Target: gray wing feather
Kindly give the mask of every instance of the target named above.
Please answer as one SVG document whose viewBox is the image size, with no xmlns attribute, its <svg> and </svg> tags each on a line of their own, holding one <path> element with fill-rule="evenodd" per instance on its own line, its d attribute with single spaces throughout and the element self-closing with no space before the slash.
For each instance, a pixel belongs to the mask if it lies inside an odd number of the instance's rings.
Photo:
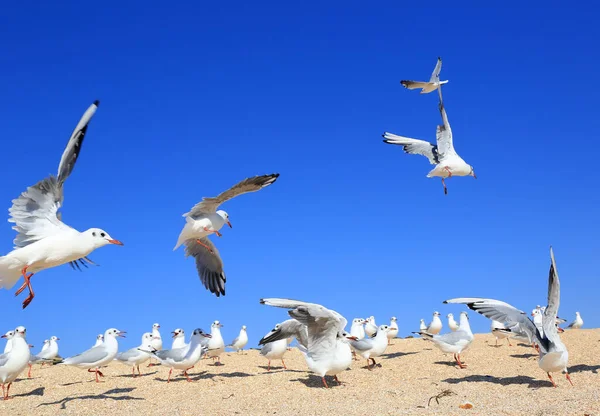
<svg viewBox="0 0 600 416">
<path fill-rule="evenodd" d="M 273 346 L 273 342 L 270 342 L 263 345 L 260 351 L 260 354 L 264 356 L 266 355 L 272 350 Z"/>
<path fill-rule="evenodd" d="M 436 65 L 432 74 L 430 80 L 431 83 L 435 82 L 439 82 L 439 76 L 441 71 L 442 65 L 442 61 L 441 57 L 438 57 L 438 59 Z"/>
<path fill-rule="evenodd" d="M 192 217 L 192 218 L 210 213 L 215 213 L 218 207 L 225 202 L 239 195 L 257 191 L 274 183 L 280 175 L 276 173 L 274 174 L 257 176 L 249 178 L 243 180 L 226 191 L 220 194 L 216 197 L 205 197 L 188 212 L 182 215 Z"/>
<path fill-rule="evenodd" d="M 471 335 L 466 332 L 459 330 L 441 335 L 434 335 L 433 338 L 434 341 L 439 341 L 448 344 L 453 345 L 457 343 L 462 340 L 469 339 Z"/>
<path fill-rule="evenodd" d="M 5 366 L 9 358 L 9 354 L 7 353 L 0 355 L 0 367 Z"/>
<path fill-rule="evenodd" d="M 308 337 L 306 325 L 303 324 L 295 319 L 289 319 L 279 324 L 278 328 L 271 331 L 259 341 L 259 345 L 264 345 L 279 340 L 294 337 L 298 340 L 298 343 L 306 347 L 308 344 Z"/>
<path fill-rule="evenodd" d="M 443 125 L 438 125 L 436 129 L 436 137 L 437 149 L 441 160 L 451 155 L 457 155 L 453 145 L 453 139 L 452 132 L 447 116 L 441 93 L 441 86 L 438 88 L 440 100 L 439 105 L 439 110 L 442 117 Z"/>
<path fill-rule="evenodd" d="M 438 146 L 432 144 L 426 141 L 400 136 L 387 132 L 382 135 L 385 143 L 403 146 L 404 151 L 409 154 L 418 154 L 424 156 L 434 165 L 439 163 Z"/>
<path fill-rule="evenodd" d="M 218 251 L 215 246 L 207 236 L 199 240 L 211 249 L 212 253 L 205 247 L 197 243 L 196 240 L 189 240 L 185 242 L 185 255 L 194 257 L 198 274 L 204 286 L 218 297 L 225 294 L 225 290 L 226 276 L 223 269 L 223 263 Z"/>
<path fill-rule="evenodd" d="M 133 348 L 126 351 L 127 352 L 120 353 L 116 356 L 117 360 L 122 361 L 126 361 L 132 358 L 134 358 L 140 355 L 141 351 L 137 348 Z"/>
<path fill-rule="evenodd" d="M 106 358 L 108 356 L 108 352 L 106 350 L 103 346 L 99 346 L 90 349 L 82 353 L 64 360 L 65 364 L 75 365 L 80 364 L 92 364 Z"/>
<path fill-rule="evenodd" d="M 162 350 L 154 352 L 155 355 L 162 360 L 170 359 L 174 361 L 182 361 L 188 351 L 188 347 L 184 347 L 175 349 L 167 350 Z"/>
<path fill-rule="evenodd" d="M 355 350 L 360 351 L 365 351 L 370 350 L 373 346 L 373 340 L 371 339 L 365 339 L 367 338 L 355 341 L 350 339 L 350 343 Z"/>
<path fill-rule="evenodd" d="M 548 304 L 544 312 L 542 325 L 544 336 L 552 340 L 559 336 L 556 327 L 556 315 L 557 317 L 560 303 L 560 284 L 552 248 L 550 248 L 551 263 L 549 272 L 548 289 Z"/>
</svg>

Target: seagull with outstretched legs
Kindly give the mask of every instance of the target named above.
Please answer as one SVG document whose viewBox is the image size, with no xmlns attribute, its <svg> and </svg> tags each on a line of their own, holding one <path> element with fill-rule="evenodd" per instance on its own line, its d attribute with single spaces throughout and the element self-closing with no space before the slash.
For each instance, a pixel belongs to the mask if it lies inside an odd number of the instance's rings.
<svg viewBox="0 0 600 416">
<path fill-rule="evenodd" d="M 408 80 L 404 80 L 400 81 L 403 86 L 408 89 L 421 89 L 421 94 L 430 93 L 441 87 L 441 85 L 448 83 L 449 80 L 441 81 L 439 76 L 441 71 L 442 65 L 442 60 L 439 56 L 437 62 L 429 81 L 430 82 L 412 81 Z"/>
<path fill-rule="evenodd" d="M 268 359 L 268 366 L 267 371 L 270 372 L 272 360 L 281 360 L 283 368 L 287 370 L 287 368 L 283 359 L 284 356 L 287 351 L 287 339 L 284 338 L 279 340 L 263 344 L 260 353 L 261 355 Z"/>
<path fill-rule="evenodd" d="M 9 391 L 13 381 L 15 381 L 18 376 L 28 365 L 30 358 L 30 347 L 25 338 L 26 332 L 25 327 L 19 326 L 14 331 L 11 340 L 12 347 L 9 351 L 1 355 L 0 356 L 0 383 L 2 387 L 4 401 L 9 399 Z"/>
<path fill-rule="evenodd" d="M 120 331 L 115 328 L 110 328 L 104 332 L 104 341 L 101 345 L 92 348 L 72 357 L 63 360 L 61 364 L 73 366 L 95 373 L 96 382 L 99 383 L 100 381 L 98 377 L 104 377 L 103 373 L 99 369 L 99 368 L 108 364 L 114 360 L 118 352 L 118 344 L 117 337 L 124 337 L 124 331 Z"/>
<path fill-rule="evenodd" d="M 63 205 L 63 187 L 66 180 L 71 173 L 78 158 L 89 123 L 100 102 L 96 101 L 85 112 L 72 134 L 60 160 L 57 176 L 50 176 L 30 187 L 17 198 L 12 201 L 13 205 L 9 210 L 10 217 L 9 222 L 14 223 L 13 229 L 18 233 L 14 241 L 14 250 L 0 258 L 0 288 L 11 289 L 22 276 L 25 281 L 14 295 L 18 295 L 28 288 L 29 294 L 23 303 L 23 308 L 27 307 L 35 296 L 31 283 L 32 276 L 40 271 L 69 263 L 71 267 L 81 269 L 80 265 L 94 264 L 87 256 L 93 251 L 108 244 L 123 245 L 120 241 L 114 239 L 104 230 L 97 228 L 91 228 L 84 232 L 80 232 L 62 222 L 59 210 Z"/>
<path fill-rule="evenodd" d="M 116 359 L 124 364 L 132 367 L 132 378 L 136 377 L 135 370 L 137 366 L 138 376 L 141 376 L 140 365 L 149 360 L 151 355 L 148 351 L 153 349 L 151 343 L 152 339 L 152 335 L 149 331 L 142 335 L 141 344 L 137 347 L 132 348 L 124 352 L 117 354 Z"/>
<path fill-rule="evenodd" d="M 211 233 L 221 237 L 220 229 L 227 223 L 232 228 L 228 212 L 217 209 L 220 205 L 235 197 L 246 193 L 255 192 L 274 183 L 280 175 L 276 173 L 267 175 L 257 176 L 245 179 L 216 197 L 205 197 L 188 212 L 182 215 L 187 222 L 180 234 L 174 250 L 185 244 L 185 256 L 195 257 L 197 272 L 205 288 L 218 297 L 225 294 L 225 288 L 226 278 L 223 267 L 223 263 L 218 251 L 213 243 L 207 238 Z"/>
<path fill-rule="evenodd" d="M 427 157 L 430 163 L 435 166 L 427 175 L 427 177 L 440 177 L 444 188 L 444 193 L 447 194 L 447 188 L 445 183 L 445 179 L 455 176 L 471 176 L 477 178 L 471 165 L 467 164 L 456 152 L 453 145 L 453 136 L 443 102 L 440 87 L 439 92 L 440 101 L 439 108 L 442 118 L 443 124 L 437 126 L 436 133 L 436 144 L 421 140 L 397 135 L 386 132 L 383 135 L 385 143 L 403 146 L 404 151 L 409 154 L 418 154 Z"/>
<path fill-rule="evenodd" d="M 548 305 L 544 311 L 542 317 L 543 335 L 538 329 L 532 320 L 522 311 L 507 303 L 493 299 L 477 298 L 458 298 L 445 301 L 445 303 L 458 303 L 465 304 L 471 309 L 491 319 L 505 323 L 508 333 L 514 328 L 523 333 L 539 347 L 538 365 L 545 372 L 555 388 L 556 384 L 553 379 L 551 373 L 560 371 L 564 372 L 568 381 L 573 384 L 567 368 L 569 355 L 566 347 L 560 338 L 556 325 L 556 319 L 560 303 L 560 283 L 552 248 L 550 248 L 551 262 L 548 281 Z"/>
</svg>

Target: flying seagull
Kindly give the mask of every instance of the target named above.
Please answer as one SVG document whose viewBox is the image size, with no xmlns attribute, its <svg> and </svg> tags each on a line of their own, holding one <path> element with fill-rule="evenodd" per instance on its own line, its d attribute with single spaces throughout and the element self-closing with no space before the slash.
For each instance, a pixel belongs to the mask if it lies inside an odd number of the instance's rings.
<svg viewBox="0 0 600 416">
<path fill-rule="evenodd" d="M 109 244 L 123 245 L 120 241 L 113 239 L 105 230 L 93 228 L 80 232 L 62 222 L 60 210 L 63 205 L 63 184 L 71 173 L 78 158 L 89 123 L 99 104 L 96 100 L 85 112 L 71 135 L 60 161 L 57 176 L 50 176 L 30 187 L 17 198 L 9 210 L 10 217 L 9 221 L 16 225 L 12 227 L 18 233 L 14 241 L 14 250 L 0 258 L 0 287 L 11 289 L 22 275 L 24 284 L 16 292 L 17 296 L 28 287 L 29 295 L 23 303 L 23 308 L 27 307 L 35 296 L 30 280 L 35 273 L 50 268 L 69 263 L 73 268 L 92 263 L 87 257 L 94 250 Z"/>
<path fill-rule="evenodd" d="M 213 234 L 221 237 L 220 229 L 226 224 L 232 227 L 227 212 L 216 209 L 223 203 L 239 195 L 257 191 L 274 183 L 280 175 L 276 173 L 267 175 L 257 176 L 245 179 L 216 197 L 205 197 L 188 212 L 182 215 L 186 218 L 186 223 L 180 234 L 174 250 L 184 244 L 186 257 L 191 256 L 195 258 L 197 271 L 204 286 L 218 297 L 225 294 L 225 286 L 226 278 L 221 257 L 214 244 L 208 239 L 208 235 Z"/>
<path fill-rule="evenodd" d="M 471 176 L 476 178 L 473 167 L 465 162 L 456 152 L 453 145 L 453 138 L 451 129 L 443 102 L 440 87 L 439 94 L 440 100 L 439 105 L 439 109 L 443 121 L 443 125 L 438 125 L 436 131 L 436 143 L 435 145 L 426 141 L 400 136 L 386 132 L 383 135 L 385 143 L 399 145 L 403 146 L 405 152 L 409 154 L 419 154 L 425 156 L 435 167 L 428 173 L 427 177 L 441 177 L 444 188 L 444 193 L 447 194 L 447 190 L 444 179 L 454 176 Z"/>
<path fill-rule="evenodd" d="M 449 81 L 440 81 L 439 75 L 441 70 L 442 64 L 442 60 L 439 56 L 436 65 L 429 81 L 429 82 L 412 81 L 408 80 L 402 80 L 401 83 L 405 88 L 410 89 L 417 89 L 421 88 L 421 94 L 429 93 L 434 91 L 442 85 L 447 83 Z"/>
</svg>

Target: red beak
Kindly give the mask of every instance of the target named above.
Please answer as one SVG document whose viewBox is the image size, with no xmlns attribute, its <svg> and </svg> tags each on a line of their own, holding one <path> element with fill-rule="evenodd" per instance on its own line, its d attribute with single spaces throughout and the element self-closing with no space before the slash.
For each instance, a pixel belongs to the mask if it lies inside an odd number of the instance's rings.
<svg viewBox="0 0 600 416">
<path fill-rule="evenodd" d="M 117 245 L 123 246 L 124 244 L 118 240 L 112 239 L 113 240 L 109 240 L 108 239 L 109 243 Z"/>
<path fill-rule="evenodd" d="M 228 224 L 231 229 L 232 227 L 232 226 L 230 222 L 228 220 L 227 223 Z"/>
<path fill-rule="evenodd" d="M 351 336 L 347 337 L 347 339 L 356 341 L 359 339 L 355 336 Z"/>
<path fill-rule="evenodd" d="M 172 334 L 173 334 L 172 336 L 174 339 L 177 335 L 177 333 L 173 331 L 172 330 Z"/>
<path fill-rule="evenodd" d="M 125 335 L 122 335 L 126 333 L 126 331 L 120 331 L 118 334 L 119 337 L 125 338 Z"/>
</svg>

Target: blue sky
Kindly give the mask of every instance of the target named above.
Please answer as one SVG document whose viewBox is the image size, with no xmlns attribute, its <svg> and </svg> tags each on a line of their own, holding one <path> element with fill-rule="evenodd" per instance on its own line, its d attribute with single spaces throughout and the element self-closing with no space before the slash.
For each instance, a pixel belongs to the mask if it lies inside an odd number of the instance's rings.
<svg viewBox="0 0 600 416">
<path fill-rule="evenodd" d="M 91 346 L 96 334 L 112 326 L 130 332 L 123 347 L 133 347 L 154 322 L 160 322 L 164 333 L 178 327 L 208 329 L 214 319 L 222 321 L 228 341 L 246 323 L 253 345 L 274 324 L 287 318 L 286 311 L 259 305 L 260 297 L 288 297 L 325 304 L 348 317 L 375 315 L 381 323 L 397 315 L 402 336 L 417 328 L 420 317 L 429 320 L 433 311 L 458 313 L 461 307 L 441 305 L 444 299 L 459 296 L 497 297 L 526 310 L 545 302 L 550 243 L 554 246 L 562 285 L 561 315 L 571 320 L 579 310 L 588 328 L 600 324 L 595 303 L 599 287 L 598 186 L 594 164 L 598 84 L 592 81 L 598 63 L 597 44 L 600 34 L 592 10 L 554 7 L 552 3 L 452 7 L 427 3 L 427 8 L 385 1 L 374 7 L 361 2 L 255 3 L 160 5 L 116 2 L 7 5 L 0 35 L 6 40 L 1 58 L 2 90 L 0 130 L 5 149 L 0 170 L 4 179 L 0 194 L 5 207 L 27 187 L 55 171 L 66 142 L 80 115 L 95 98 L 102 102 L 90 126 L 78 165 L 66 184 L 63 220 L 79 230 L 100 226 L 126 245 L 105 247 L 90 256 L 102 266 L 79 273 L 65 266 L 39 273 L 32 280 L 37 297 L 24 312 L 13 290 L 0 290 L 5 330 L 24 324 L 37 351 L 43 339 L 55 334 L 61 338 L 63 356 Z M 218 299 L 201 286 L 192 260 L 172 250 L 184 221 L 181 215 L 204 196 L 213 196 L 247 176 L 280 172 L 279 182 L 261 192 L 243 196 L 224 205 L 235 228 L 223 230 L 223 238 L 213 238 L 224 259 L 228 280 L 226 297 Z M 478 178 L 450 178 L 446 197 L 439 180 L 426 178 L 428 161 L 381 142 L 384 130 L 433 141 L 439 118 L 436 97 L 402 89 L 400 79 L 428 79 L 438 55 L 443 57 L 444 98 L 457 150 L 475 168 Z M 0 230 L 0 253 L 10 252 L 14 233 L 7 222 Z M 490 321 L 472 315 L 474 329 L 487 332 Z"/>
</svg>

